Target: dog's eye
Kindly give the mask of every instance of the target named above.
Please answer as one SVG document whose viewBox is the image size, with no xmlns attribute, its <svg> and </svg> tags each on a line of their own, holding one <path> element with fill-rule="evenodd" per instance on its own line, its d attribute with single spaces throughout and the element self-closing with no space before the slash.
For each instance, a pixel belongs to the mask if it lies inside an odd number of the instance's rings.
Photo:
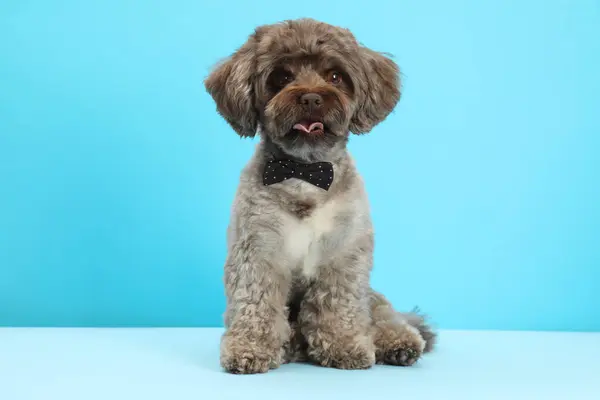
<svg viewBox="0 0 600 400">
<path fill-rule="evenodd" d="M 288 71 L 284 69 L 277 69 L 269 76 L 269 83 L 271 87 L 274 91 L 278 91 L 282 89 L 294 80 L 294 76 Z"/>
<path fill-rule="evenodd" d="M 290 73 L 286 72 L 282 72 L 280 76 L 279 77 L 279 85 L 283 87 L 293 81 L 293 77 Z"/>
<path fill-rule="evenodd" d="M 337 85 L 341 83 L 343 79 L 342 78 L 342 74 L 336 71 L 330 71 L 328 74 L 328 79 L 327 77 L 328 82 L 333 83 L 331 84 Z"/>
</svg>

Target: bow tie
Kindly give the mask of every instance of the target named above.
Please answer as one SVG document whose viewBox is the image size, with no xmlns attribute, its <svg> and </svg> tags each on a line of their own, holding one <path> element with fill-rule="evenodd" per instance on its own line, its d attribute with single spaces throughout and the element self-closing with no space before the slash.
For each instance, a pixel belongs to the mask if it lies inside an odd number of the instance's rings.
<svg viewBox="0 0 600 400">
<path fill-rule="evenodd" d="M 320 162 L 308 164 L 299 163 L 289 160 L 273 160 L 266 163 L 263 175 L 263 182 L 265 186 L 281 182 L 288 179 L 295 178 L 303 180 L 327 191 L 332 184 L 334 172 L 332 163 L 328 162 Z"/>
</svg>

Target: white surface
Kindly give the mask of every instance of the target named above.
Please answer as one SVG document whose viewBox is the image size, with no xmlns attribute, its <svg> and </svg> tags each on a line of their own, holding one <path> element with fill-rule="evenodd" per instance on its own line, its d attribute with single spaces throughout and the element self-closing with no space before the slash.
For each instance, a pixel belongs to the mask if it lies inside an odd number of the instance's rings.
<svg viewBox="0 0 600 400">
<path fill-rule="evenodd" d="M 600 333 L 467 332 L 445 331 L 441 333 L 439 349 L 410 368 L 380 366 L 364 371 L 343 371 L 307 365 L 290 364 L 263 375 L 239 376 L 221 372 L 218 356 L 220 329 L 0 329 L 0 400 L 107 400 L 262 399 L 268 400 L 321 399 L 411 399 L 476 399 L 480 400 L 495 399 L 600 399 Z"/>
</svg>

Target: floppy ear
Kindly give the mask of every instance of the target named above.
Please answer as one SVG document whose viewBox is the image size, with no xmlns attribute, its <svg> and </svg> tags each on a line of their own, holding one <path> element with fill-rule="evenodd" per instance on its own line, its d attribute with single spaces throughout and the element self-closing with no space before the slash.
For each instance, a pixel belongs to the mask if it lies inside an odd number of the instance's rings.
<svg viewBox="0 0 600 400">
<path fill-rule="evenodd" d="M 255 56 L 256 40 L 254 34 L 247 42 L 232 55 L 214 69 L 204 82 L 207 92 L 211 95 L 215 102 L 219 113 L 241 137 L 255 137 L 257 126 L 257 114 L 254 104 L 254 96 L 253 83 L 255 72 Z"/>
<path fill-rule="evenodd" d="M 359 51 L 365 70 L 365 75 L 361 103 L 352 118 L 350 126 L 350 131 L 356 134 L 367 133 L 376 125 L 385 119 L 394 108 L 400 99 L 400 85 L 399 68 L 396 63 L 386 56 L 365 47 L 361 47 Z"/>
</svg>

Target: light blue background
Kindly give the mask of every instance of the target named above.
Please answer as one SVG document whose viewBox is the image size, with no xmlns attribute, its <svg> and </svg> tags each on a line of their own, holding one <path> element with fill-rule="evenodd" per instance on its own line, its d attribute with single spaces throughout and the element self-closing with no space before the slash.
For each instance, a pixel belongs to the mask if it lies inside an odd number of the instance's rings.
<svg viewBox="0 0 600 400">
<path fill-rule="evenodd" d="M 598 1 L 391 1 L 359 2 L 311 0 L 302 2 L 165 0 L 41 1 L 3 0 L 0 4 L 0 325 L 89 326 L 220 326 L 224 303 L 221 275 L 225 254 L 225 230 L 239 172 L 255 147 L 251 140 L 240 140 L 218 116 L 201 83 L 212 65 L 235 50 L 256 25 L 305 15 L 348 27 L 368 46 L 394 54 L 404 73 L 404 96 L 395 113 L 369 135 L 351 140 L 351 148 L 368 187 L 377 234 L 376 264 L 372 283 L 402 309 L 419 304 L 441 328 L 600 330 L 600 6 Z"/>
</svg>

